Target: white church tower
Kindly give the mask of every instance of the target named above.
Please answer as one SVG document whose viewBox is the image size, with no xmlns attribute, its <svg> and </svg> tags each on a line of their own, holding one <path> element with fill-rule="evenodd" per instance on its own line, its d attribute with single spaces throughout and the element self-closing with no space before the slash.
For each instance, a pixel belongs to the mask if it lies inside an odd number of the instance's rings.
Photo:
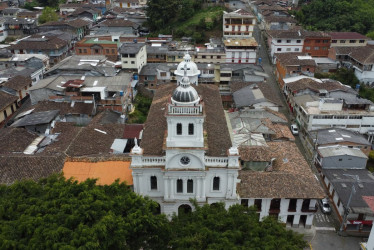
<svg viewBox="0 0 374 250">
<path fill-rule="evenodd" d="M 187 69 L 187 75 L 189 78 L 191 83 L 195 85 L 198 85 L 198 78 L 200 74 L 200 71 L 197 66 L 192 60 L 191 62 L 191 57 L 188 52 L 187 52 L 183 58 L 184 58 L 184 61 L 180 62 L 177 67 L 177 70 L 174 71 L 174 73 L 177 77 L 177 82 L 179 83 L 184 75 L 184 71 L 186 67 Z"/>
<path fill-rule="evenodd" d="M 218 202 L 225 202 L 226 207 L 239 202 L 236 190 L 238 181 L 239 155 L 237 148 L 222 148 L 222 152 L 227 152 L 226 156 L 221 157 L 207 156 L 206 153 L 208 146 L 207 136 L 221 136 L 217 134 L 208 135 L 208 131 L 204 131 L 205 111 L 203 99 L 191 84 L 187 69 L 188 65 L 184 65 L 184 74 L 171 96 L 169 95 L 165 110 L 165 118 L 167 122 L 167 131 L 158 131 L 164 135 L 163 150 L 163 156 L 143 156 L 143 149 L 136 144 L 132 151 L 132 160 L 131 167 L 133 172 L 134 192 L 147 196 L 159 203 L 160 211 L 168 215 L 179 212 L 193 209 L 190 199 L 196 199 L 199 204 L 210 204 Z"/>
</svg>

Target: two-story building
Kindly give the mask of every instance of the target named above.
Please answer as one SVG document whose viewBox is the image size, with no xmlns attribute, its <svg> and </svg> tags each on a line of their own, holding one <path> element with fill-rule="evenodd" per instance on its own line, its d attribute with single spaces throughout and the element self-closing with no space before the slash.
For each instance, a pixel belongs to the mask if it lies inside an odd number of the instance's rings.
<svg viewBox="0 0 374 250">
<path fill-rule="evenodd" d="M 331 47 L 349 47 L 366 46 L 369 39 L 369 38 L 359 33 L 355 32 L 328 32 L 328 33 L 331 37 Z"/>
<path fill-rule="evenodd" d="M 242 64 L 240 63 L 246 64 L 244 63 L 255 64 L 257 61 L 257 51 L 258 45 L 257 41 L 253 38 L 242 39 L 236 38 L 230 38 L 232 39 L 228 39 L 224 40 L 225 49 L 226 57 L 226 63 L 235 63 Z"/>
<path fill-rule="evenodd" d="M 305 36 L 305 32 L 300 29 L 295 30 L 273 30 L 267 31 L 268 38 L 267 40 L 269 51 L 271 57 L 272 63 L 276 64 L 276 59 L 274 55 L 276 52 L 277 54 L 284 53 L 289 53 L 294 52 L 298 53 L 302 52 L 304 43 Z"/>
<path fill-rule="evenodd" d="M 328 57 L 330 45 L 331 45 L 331 36 L 327 33 L 320 31 L 307 31 L 305 37 L 302 51 L 303 53 L 307 53 L 311 56 L 316 57 Z"/>
<path fill-rule="evenodd" d="M 277 53 L 273 55 L 276 59 L 276 76 L 281 89 L 283 89 L 284 83 L 283 79 L 286 78 L 295 76 L 299 75 L 314 76 L 315 71 L 317 66 L 314 60 L 309 56 L 304 53 Z"/>
<path fill-rule="evenodd" d="M 53 36 L 48 36 L 35 35 L 19 41 L 15 44 L 10 47 L 11 53 L 16 54 L 26 54 L 24 53 L 31 54 L 35 53 L 38 54 L 44 54 L 48 56 L 50 60 L 50 65 L 53 65 L 57 63 L 61 60 L 66 57 L 69 47 L 68 42 L 57 37 Z"/>
<path fill-rule="evenodd" d="M 104 55 L 110 60 L 115 62 L 118 58 L 118 49 L 119 43 L 105 40 L 100 40 L 97 38 L 93 38 L 89 39 L 85 38 L 75 44 L 75 51 L 76 55 Z"/>
</svg>

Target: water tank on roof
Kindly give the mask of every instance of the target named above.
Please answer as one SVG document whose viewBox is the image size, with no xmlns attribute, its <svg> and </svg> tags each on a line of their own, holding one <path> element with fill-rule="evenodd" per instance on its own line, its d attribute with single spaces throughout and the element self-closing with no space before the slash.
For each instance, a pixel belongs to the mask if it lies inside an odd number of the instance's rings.
<svg viewBox="0 0 374 250">
<path fill-rule="evenodd" d="M 137 39 L 133 39 L 133 42 L 136 43 L 137 43 Z"/>
<path fill-rule="evenodd" d="M 124 93 L 123 91 L 120 91 L 120 95 L 121 97 L 125 94 Z"/>
<path fill-rule="evenodd" d="M 136 74 L 132 77 L 134 77 L 134 80 L 138 80 L 138 75 Z"/>
</svg>

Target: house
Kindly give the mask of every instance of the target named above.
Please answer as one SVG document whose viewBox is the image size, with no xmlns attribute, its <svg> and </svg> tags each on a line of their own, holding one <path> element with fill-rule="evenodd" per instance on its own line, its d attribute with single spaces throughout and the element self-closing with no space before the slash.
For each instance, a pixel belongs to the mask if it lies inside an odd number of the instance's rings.
<svg viewBox="0 0 374 250">
<path fill-rule="evenodd" d="M 13 95 L 18 97 L 17 101 L 17 105 L 20 106 L 22 102 L 23 104 L 23 99 L 29 95 L 28 93 L 28 89 L 32 86 L 32 81 L 30 77 L 26 77 L 19 75 L 18 75 L 11 78 L 7 81 L 3 83 L 0 84 L 0 90 L 5 87 L 6 90 Z"/>
<path fill-rule="evenodd" d="M 365 169 L 367 164 L 368 156 L 363 153 L 360 149 L 356 148 L 349 148 L 345 146 L 339 146 L 335 146 L 319 147 L 317 150 L 317 154 L 315 158 L 315 163 L 319 165 L 323 169 Z"/>
<path fill-rule="evenodd" d="M 339 219 L 342 223 L 344 213 L 347 213 L 347 221 L 344 223 L 343 228 L 348 235 L 353 234 L 367 237 L 369 234 L 372 227 L 373 217 L 372 219 L 373 212 L 363 198 L 365 196 L 373 196 L 374 184 L 374 176 L 367 169 L 352 169 L 342 168 L 340 169 L 322 169 L 321 175 L 324 185 L 333 204 L 333 207 L 337 213 Z M 350 197 L 353 191 L 354 189 L 354 194 L 351 199 Z"/>
<path fill-rule="evenodd" d="M 147 45 L 146 47 L 147 55 L 147 63 L 166 63 L 167 61 L 167 55 L 169 50 L 168 47 L 164 45 L 158 46 Z"/>
<path fill-rule="evenodd" d="M 281 102 L 275 93 L 269 85 L 265 83 L 254 84 L 248 85 L 239 89 L 232 93 L 235 108 L 239 108 L 262 109 L 268 108 L 277 112 L 281 106 L 282 108 L 282 104 Z M 234 83 L 231 85 L 235 85 Z"/>
<path fill-rule="evenodd" d="M 267 142 L 265 146 L 239 146 L 240 158 L 242 168 L 239 172 L 240 183 L 238 185 L 238 191 L 241 200 L 241 204 L 245 206 L 255 206 L 259 215 L 260 220 L 266 216 L 273 216 L 288 227 L 298 227 L 311 228 L 313 221 L 314 215 L 317 211 L 317 200 L 323 197 L 324 193 L 318 182 L 294 142 L 286 141 L 280 141 L 276 142 Z"/>
<path fill-rule="evenodd" d="M 115 68 L 115 63 L 108 61 L 106 57 L 104 56 L 87 55 L 83 56 L 74 55 L 66 58 L 59 63 L 49 69 L 45 74 L 45 76 L 64 75 L 73 75 L 79 78 L 83 76 L 116 76 L 120 69 Z"/>
<path fill-rule="evenodd" d="M 64 16 L 68 15 L 72 13 L 76 10 L 81 8 L 92 9 L 100 10 L 100 15 L 103 15 L 106 11 L 106 5 L 104 4 L 90 4 L 72 3 L 67 3 L 65 4 L 60 4 L 59 7 L 60 11 L 60 15 Z"/>
<path fill-rule="evenodd" d="M 223 17 L 223 33 L 224 39 L 236 38 L 241 39 L 249 38 L 253 37 L 252 33 L 256 24 L 256 18 L 250 13 L 242 9 L 239 9 L 232 12 L 224 12 Z"/>
<path fill-rule="evenodd" d="M 359 80 L 361 83 L 368 84 L 373 84 L 374 82 L 374 46 L 366 46 L 364 47 L 360 47 L 354 50 L 349 54 L 349 58 L 351 59 L 352 67 L 353 65 L 355 75 Z"/>
<path fill-rule="evenodd" d="M 38 112 L 33 112 L 30 114 L 28 114 L 19 119 L 15 121 L 11 124 L 11 127 L 19 128 L 21 127 L 26 129 L 37 133 L 40 134 L 49 133 L 46 131 L 48 131 L 53 127 L 52 122 L 56 121 L 58 118 L 59 110 L 50 110 L 46 111 Z"/>
<path fill-rule="evenodd" d="M 241 109 L 233 112 L 229 111 L 227 114 L 229 121 L 229 130 L 232 136 L 232 143 L 240 147 L 245 146 L 249 146 L 253 147 L 258 146 L 267 146 L 267 142 L 272 141 L 295 141 L 295 139 L 287 125 L 287 118 L 280 113 L 266 108 L 264 109 Z"/>
<path fill-rule="evenodd" d="M 32 19 L 38 19 L 41 14 L 41 11 L 22 11 L 17 13 L 17 18 Z"/>
<path fill-rule="evenodd" d="M 32 54 L 34 53 L 39 54 L 43 54 L 48 56 L 50 61 L 50 65 L 54 65 L 66 57 L 69 47 L 69 43 L 66 41 L 55 36 L 50 36 L 34 35 L 24 39 L 20 40 L 15 44 L 10 46 L 9 48 L 13 54 Z"/>
<path fill-rule="evenodd" d="M 336 128 L 331 129 L 322 129 L 313 131 L 309 131 L 308 135 L 305 139 L 306 151 L 311 157 L 313 154 L 315 149 L 318 149 L 319 147 L 340 146 L 345 146 L 351 148 L 360 149 L 364 154 L 368 156 L 371 150 L 371 143 L 366 139 L 364 135 L 346 129 Z M 372 140 L 369 138 L 370 142 Z"/>
<path fill-rule="evenodd" d="M 286 78 L 295 76 L 300 75 L 304 75 L 313 77 L 317 66 L 315 62 L 312 57 L 307 55 L 304 53 L 300 53 L 294 52 L 296 53 L 274 53 L 274 57 L 276 60 L 276 76 L 279 84 L 282 90 L 284 83 L 283 79 Z"/>
<path fill-rule="evenodd" d="M 114 7 L 125 8 L 129 8 L 134 9 L 144 7 L 144 3 L 143 5 L 140 4 L 140 0 L 115 0 L 113 1 L 113 5 Z M 144 1 L 145 0 L 141 1 L 144 2 Z"/>
<path fill-rule="evenodd" d="M 263 25 L 265 30 L 289 30 L 293 29 L 296 25 L 297 21 L 292 17 L 287 15 L 266 15 L 268 16 L 264 16 L 263 23 Z"/>
<path fill-rule="evenodd" d="M 110 60 L 115 62 L 118 58 L 118 49 L 119 43 L 105 40 L 99 40 L 98 38 L 94 38 L 88 39 L 89 38 L 84 38 L 84 39 L 80 41 L 75 44 L 75 54 L 80 56 L 89 55 L 104 55 Z"/>
<path fill-rule="evenodd" d="M 7 68 L 11 66 L 18 67 L 30 68 L 41 69 L 41 74 L 38 75 L 32 79 L 33 84 L 34 84 L 41 79 L 42 79 L 44 72 L 49 69 L 49 57 L 43 54 L 12 54 L 11 58 L 10 58 L 6 61 L 4 61 L 0 62 L 1 67 L 0 68 L 3 69 Z"/>
<path fill-rule="evenodd" d="M 94 23 L 101 19 L 101 12 L 99 9 L 93 8 L 76 8 L 72 13 L 68 14 L 67 19 L 67 20 L 72 19 L 88 19 Z"/>
<path fill-rule="evenodd" d="M 138 73 L 140 72 L 143 66 L 147 64 L 147 57 L 146 46 L 145 44 L 135 43 L 129 44 L 131 43 L 123 43 L 120 49 L 121 58 L 122 66 L 123 69 L 127 69 L 135 72 Z"/>
<path fill-rule="evenodd" d="M 356 32 L 328 32 L 328 33 L 331 37 L 331 47 L 347 47 L 366 46 L 369 39 L 369 38 Z"/>
<path fill-rule="evenodd" d="M 20 8 L 6 8 L 2 10 L 3 17 L 12 17 L 12 18 L 17 16 L 20 11 L 21 13 L 22 9 Z"/>
<path fill-rule="evenodd" d="M 282 53 L 287 53 L 293 52 L 298 53 L 302 52 L 305 36 L 305 32 L 299 28 L 294 30 L 271 30 L 267 31 L 268 39 L 267 39 L 269 51 L 273 64 L 277 63 L 276 62 L 275 53 L 279 54 Z"/>
<path fill-rule="evenodd" d="M 139 25 L 141 25 L 145 22 L 147 18 L 146 17 L 145 10 L 142 8 L 136 8 L 138 9 L 130 8 L 125 8 L 115 7 L 107 11 L 107 19 L 111 18 L 122 19 L 126 20 L 126 19 Z M 147 31 L 142 35 L 146 35 Z M 143 1 L 145 0 L 140 0 Z"/>
<path fill-rule="evenodd" d="M 256 40 L 254 38 L 242 39 L 232 38 L 234 39 L 228 39 L 224 40 L 225 49 L 226 57 L 226 63 L 246 63 L 255 64 L 257 61 L 257 52 L 258 44 Z"/>
<path fill-rule="evenodd" d="M 17 109 L 17 101 L 18 97 L 9 93 L 2 91 L 0 91 L 0 123 L 2 126 Z"/>
<path fill-rule="evenodd" d="M 41 101 L 54 100 L 54 101 L 75 102 L 95 103 L 100 109 L 104 109 L 108 108 L 122 113 L 127 107 L 131 105 L 131 99 L 129 99 L 131 92 L 131 74 L 124 74 L 120 76 L 105 77 L 89 76 L 81 77 L 70 75 L 49 77 L 42 80 L 37 84 L 31 87 L 29 91 L 31 103 L 35 104 Z"/>
<path fill-rule="evenodd" d="M 36 19 L 10 17 L 6 17 L 5 20 L 4 25 L 6 32 L 7 30 L 8 35 L 13 35 L 17 36 L 28 35 L 37 33 L 37 24 Z"/>
<path fill-rule="evenodd" d="M 75 20 L 57 21 L 53 21 L 45 23 L 39 26 L 38 27 L 39 31 L 42 32 L 50 31 L 54 30 L 58 30 L 62 31 L 69 32 L 76 36 L 78 40 L 80 40 L 86 35 L 87 35 L 90 28 L 92 24 L 93 23 L 85 19 L 73 19 Z"/>
<path fill-rule="evenodd" d="M 331 36 L 327 33 L 319 31 L 307 31 L 305 36 L 302 53 L 308 53 L 310 56 L 315 57 L 327 57 L 329 53 L 328 51 L 330 47 L 331 43 Z"/>
<path fill-rule="evenodd" d="M 371 125 L 374 121 L 374 112 L 373 103 L 366 99 L 357 96 L 357 92 L 349 87 L 331 79 L 318 79 L 303 77 L 305 78 L 298 77 L 285 79 L 285 92 L 291 111 L 295 113 L 296 121 L 301 127 L 301 133 L 304 134 L 303 130 L 308 131 L 320 129 L 335 128 L 345 128 L 349 130 L 358 132 L 367 136 L 372 135 Z"/>
<path fill-rule="evenodd" d="M 134 37 L 138 36 L 138 31 L 139 25 L 131 21 L 123 19 L 106 19 L 106 20 L 99 23 L 91 30 L 91 34 L 108 34 L 114 33 L 114 34 L 118 33 L 122 35 L 126 35 L 130 36 L 131 35 Z"/>
</svg>

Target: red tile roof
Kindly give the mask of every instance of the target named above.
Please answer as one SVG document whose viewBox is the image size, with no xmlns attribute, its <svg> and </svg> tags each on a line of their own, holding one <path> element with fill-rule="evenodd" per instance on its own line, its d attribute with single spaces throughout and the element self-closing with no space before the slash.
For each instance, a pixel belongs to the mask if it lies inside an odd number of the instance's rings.
<svg viewBox="0 0 374 250">
<path fill-rule="evenodd" d="M 332 39 L 355 39 L 368 40 L 369 38 L 359 33 L 355 32 L 328 32 Z"/>
</svg>

